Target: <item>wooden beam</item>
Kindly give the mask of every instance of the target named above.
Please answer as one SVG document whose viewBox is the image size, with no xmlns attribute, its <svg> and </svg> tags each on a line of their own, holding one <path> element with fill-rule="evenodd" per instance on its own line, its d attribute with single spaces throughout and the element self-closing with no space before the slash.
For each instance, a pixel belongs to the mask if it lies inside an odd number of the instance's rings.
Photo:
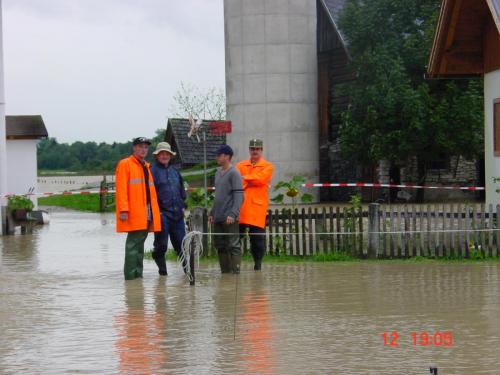
<svg viewBox="0 0 500 375">
<path fill-rule="evenodd" d="M 484 73 L 486 73 L 500 69 L 500 34 L 497 29 L 495 23 L 493 19 L 489 17 L 486 25 L 484 29 L 484 39 L 483 37 L 484 45 Z"/>
<path fill-rule="evenodd" d="M 453 5 L 451 0 L 443 0 L 440 11 L 435 34 L 433 44 L 429 58 L 428 69 L 427 69 L 429 76 L 437 76 L 442 56 L 445 31 L 449 22 L 449 15 L 451 11 Z"/>
<path fill-rule="evenodd" d="M 318 84 L 318 100 L 319 122 L 319 127 L 320 145 L 323 143 L 328 141 L 328 92 L 329 86 L 328 67 L 327 63 L 321 62 L 323 63 L 318 64 L 318 71 L 319 75 Z"/>
<path fill-rule="evenodd" d="M 452 45 L 454 41 L 458 18 L 459 18 L 460 12 L 462 5 L 462 0 L 456 0 L 452 11 L 445 43 L 444 50 L 448 51 Z M 447 59 L 443 59 L 440 65 L 439 73 L 443 75 L 446 71 Z"/>
</svg>

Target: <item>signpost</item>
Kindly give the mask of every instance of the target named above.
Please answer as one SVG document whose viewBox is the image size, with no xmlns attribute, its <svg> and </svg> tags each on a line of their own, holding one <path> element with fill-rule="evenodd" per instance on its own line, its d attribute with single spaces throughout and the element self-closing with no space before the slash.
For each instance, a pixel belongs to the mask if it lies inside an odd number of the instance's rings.
<svg viewBox="0 0 500 375">
<path fill-rule="evenodd" d="M 188 133 L 188 137 L 195 135 L 199 143 L 200 141 L 198 134 L 200 131 L 202 134 L 203 154 L 204 176 L 204 186 L 205 204 L 205 208 L 207 208 L 208 196 L 207 173 L 207 164 L 206 145 L 207 141 L 206 132 L 206 128 L 205 124 L 208 124 L 209 131 L 211 136 L 223 135 L 232 132 L 232 122 L 225 120 L 210 121 L 204 122 L 203 120 L 199 119 L 195 121 L 191 115 L 188 118 L 191 125 L 190 131 Z"/>
</svg>

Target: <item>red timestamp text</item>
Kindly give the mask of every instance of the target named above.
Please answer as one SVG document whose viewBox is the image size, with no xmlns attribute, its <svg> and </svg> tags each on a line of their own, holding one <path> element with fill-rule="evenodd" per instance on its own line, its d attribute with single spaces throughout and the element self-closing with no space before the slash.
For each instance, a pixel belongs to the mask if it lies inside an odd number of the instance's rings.
<svg viewBox="0 0 500 375">
<path fill-rule="evenodd" d="M 408 342 L 404 339 L 409 339 L 411 344 L 416 347 L 450 347 L 454 345 L 453 331 L 438 331 L 430 333 L 426 331 L 412 331 L 409 335 L 403 336 L 397 331 L 393 331 L 389 332 L 382 332 L 381 336 L 383 340 L 383 346 L 398 347 L 401 343 Z"/>
</svg>

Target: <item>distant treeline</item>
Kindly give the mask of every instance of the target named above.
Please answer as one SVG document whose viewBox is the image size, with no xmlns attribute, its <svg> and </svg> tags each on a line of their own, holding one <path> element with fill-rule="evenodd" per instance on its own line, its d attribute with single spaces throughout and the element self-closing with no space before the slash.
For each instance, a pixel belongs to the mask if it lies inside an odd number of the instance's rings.
<svg viewBox="0 0 500 375">
<path fill-rule="evenodd" d="M 118 161 L 123 158 L 131 154 L 132 148 L 132 141 L 124 143 L 119 143 L 115 142 L 111 144 L 106 143 L 86 142 L 82 142 L 78 141 L 71 144 L 57 142 L 56 138 L 48 138 L 40 141 L 37 146 L 38 166 L 38 170 L 42 172 L 54 171 L 83 172 L 113 172 Z M 156 135 L 151 139 L 152 143 L 151 149 L 155 147 L 157 143 L 164 140 L 165 129 L 158 129 Z M 151 159 L 151 151 L 147 159 Z"/>
</svg>

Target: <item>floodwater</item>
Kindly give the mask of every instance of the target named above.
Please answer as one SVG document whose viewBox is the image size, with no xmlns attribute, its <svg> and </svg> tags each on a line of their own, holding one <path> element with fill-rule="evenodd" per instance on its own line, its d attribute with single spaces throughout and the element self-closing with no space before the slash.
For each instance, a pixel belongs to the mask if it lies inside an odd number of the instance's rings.
<svg viewBox="0 0 500 375">
<path fill-rule="evenodd" d="M 456 263 L 404 264 L 400 262 L 320 263 L 264 264 L 263 272 L 255 272 L 245 263 L 240 277 L 218 274 L 216 263 L 201 263 L 195 287 L 190 287 L 175 263 L 169 263 L 169 277 L 160 277 L 153 262 L 145 261 L 144 279 L 124 282 L 122 272 L 124 235 L 114 234 L 114 216 L 61 211 L 52 213 L 50 224 L 37 229 L 33 235 L 3 237 L 0 241 L 0 374 L 293 374 L 428 374 L 430 365 L 438 367 L 440 374 L 497 374 L 500 354 L 500 263 L 460 264 Z M 412 332 L 417 332 L 417 342 L 413 342 Z M 396 334 L 399 338 L 389 345 Z M 151 235 L 146 246 L 151 247 Z"/>
<path fill-rule="evenodd" d="M 62 175 L 60 176 L 39 176 L 37 179 L 37 192 L 42 193 L 52 193 L 66 191 L 85 189 L 92 189 L 99 188 L 100 184 L 103 179 L 103 175 L 76 176 L 78 175 L 71 176 Z M 107 182 L 114 182 L 115 175 L 107 175 L 106 178 Z"/>
</svg>

